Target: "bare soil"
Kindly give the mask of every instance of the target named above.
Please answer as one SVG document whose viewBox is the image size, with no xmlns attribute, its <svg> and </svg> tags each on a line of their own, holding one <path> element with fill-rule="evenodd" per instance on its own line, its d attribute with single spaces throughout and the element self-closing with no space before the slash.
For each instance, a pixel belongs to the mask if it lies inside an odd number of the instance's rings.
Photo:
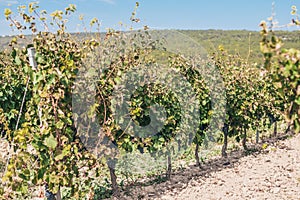
<svg viewBox="0 0 300 200">
<path fill-rule="evenodd" d="M 300 135 L 287 139 L 279 138 L 267 141 L 268 146 L 262 150 L 262 144 L 250 147 L 258 151 L 246 152 L 242 150 L 231 152 L 227 158 L 216 157 L 202 165 L 202 170 L 195 166 L 191 166 L 185 170 L 174 172 L 170 181 L 152 184 L 148 186 L 132 186 L 119 197 L 113 199 L 145 199 L 186 200 L 239 200 L 243 199 L 250 200 L 300 200 Z"/>
</svg>

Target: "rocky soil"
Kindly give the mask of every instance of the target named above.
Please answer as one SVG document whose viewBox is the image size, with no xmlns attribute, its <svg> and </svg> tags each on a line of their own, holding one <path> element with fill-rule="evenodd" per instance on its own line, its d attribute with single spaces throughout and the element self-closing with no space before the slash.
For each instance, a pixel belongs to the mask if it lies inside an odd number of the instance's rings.
<svg viewBox="0 0 300 200">
<path fill-rule="evenodd" d="M 201 169 L 195 166 L 191 166 L 187 169 L 180 171 L 174 173 L 171 180 L 166 182 L 154 184 L 144 187 L 138 186 L 130 188 L 127 192 L 123 193 L 118 199 L 145 199 L 186 200 L 239 200 L 243 199 L 250 200 L 300 200 L 300 134 L 291 138 L 280 140 L 269 141 L 265 148 L 252 153 L 241 151 L 232 152 L 226 159 L 217 157 L 204 164 Z M 259 145 L 256 148 L 263 146 Z"/>
</svg>

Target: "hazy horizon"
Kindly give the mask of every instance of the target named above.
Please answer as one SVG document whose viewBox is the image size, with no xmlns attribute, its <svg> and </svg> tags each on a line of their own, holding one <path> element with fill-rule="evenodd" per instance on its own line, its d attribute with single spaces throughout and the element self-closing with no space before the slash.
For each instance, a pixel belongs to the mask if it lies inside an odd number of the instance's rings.
<svg viewBox="0 0 300 200">
<path fill-rule="evenodd" d="M 120 29 L 119 21 L 136 29 L 141 28 L 146 25 L 151 28 L 160 29 L 185 30 L 235 30 L 260 31 L 259 22 L 266 19 L 272 15 L 272 3 L 275 2 L 275 18 L 281 25 L 290 23 L 293 17 L 290 13 L 292 4 L 297 6 L 297 0 L 291 0 L 284 1 L 264 0 L 243 1 L 231 0 L 226 1 L 216 0 L 209 1 L 187 0 L 181 0 L 177 1 L 167 0 L 162 1 L 154 0 L 150 1 L 142 0 L 138 1 L 140 5 L 137 11 L 137 18 L 141 18 L 141 22 L 137 24 L 133 24 L 129 19 L 134 8 L 136 0 L 76 0 L 78 1 L 70 0 L 63 1 L 53 0 L 50 2 L 45 0 L 40 0 L 39 5 L 41 10 L 45 9 L 50 13 L 56 10 L 63 9 L 70 4 L 74 4 L 78 7 L 75 14 L 69 18 L 68 29 L 69 32 L 83 32 L 83 28 L 78 19 L 79 15 L 84 15 L 86 26 L 89 27 L 89 22 L 93 17 L 97 17 L 101 23 L 101 32 L 105 32 L 106 28 Z M 5 0 L 0 2 L 2 11 L 8 7 L 14 12 L 13 16 L 16 16 L 17 7 L 20 5 L 27 5 L 30 1 L 26 0 L 21 2 L 16 0 Z M 0 35 L 6 35 L 19 34 L 12 31 L 2 12 L 0 16 Z M 295 28 L 283 28 L 283 30 L 295 30 Z"/>
</svg>

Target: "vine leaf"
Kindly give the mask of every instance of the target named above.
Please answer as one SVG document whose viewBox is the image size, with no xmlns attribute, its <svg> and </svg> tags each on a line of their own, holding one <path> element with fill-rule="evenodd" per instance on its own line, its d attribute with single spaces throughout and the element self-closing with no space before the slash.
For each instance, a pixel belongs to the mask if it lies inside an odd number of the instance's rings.
<svg viewBox="0 0 300 200">
<path fill-rule="evenodd" d="M 44 144 L 48 147 L 52 149 L 55 149 L 58 143 L 57 142 L 53 135 L 50 135 L 49 137 L 44 140 Z"/>
</svg>

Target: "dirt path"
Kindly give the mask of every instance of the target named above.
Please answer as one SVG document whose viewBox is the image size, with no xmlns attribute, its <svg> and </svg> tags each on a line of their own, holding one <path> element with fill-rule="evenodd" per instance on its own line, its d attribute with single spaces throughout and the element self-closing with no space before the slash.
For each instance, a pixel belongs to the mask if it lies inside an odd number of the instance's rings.
<svg viewBox="0 0 300 200">
<path fill-rule="evenodd" d="M 300 135 L 289 139 L 278 141 L 272 145 L 270 145 L 262 152 L 256 153 L 246 156 L 238 152 L 233 153 L 226 159 L 217 158 L 204 165 L 202 171 L 197 167 L 192 167 L 183 171 L 174 173 L 173 177 L 171 181 L 145 187 L 138 187 L 134 189 L 131 188 L 131 197 L 124 199 L 163 199 L 168 200 L 172 199 L 179 200 L 222 200 L 239 200 L 243 199 L 262 200 L 283 200 L 287 199 L 296 200 L 300 200 Z"/>
</svg>

